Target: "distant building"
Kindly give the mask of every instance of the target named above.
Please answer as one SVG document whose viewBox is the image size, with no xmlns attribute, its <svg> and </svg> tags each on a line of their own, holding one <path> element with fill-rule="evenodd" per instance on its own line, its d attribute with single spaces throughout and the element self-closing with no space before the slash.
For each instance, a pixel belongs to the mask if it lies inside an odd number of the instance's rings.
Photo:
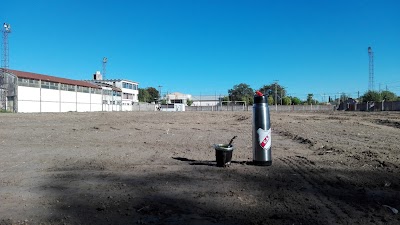
<svg viewBox="0 0 400 225">
<path fill-rule="evenodd" d="M 357 100 L 352 98 L 349 98 L 344 101 L 342 101 L 339 105 L 338 109 L 337 110 L 354 111 L 356 110 Z"/>
<path fill-rule="evenodd" d="M 192 99 L 192 96 L 189 94 L 184 94 L 177 92 L 172 93 L 168 94 L 165 96 L 167 103 L 172 104 L 182 104 L 187 105 L 187 101 L 188 99 Z"/>
<path fill-rule="evenodd" d="M 132 111 L 139 107 L 138 104 L 134 105 L 134 103 L 138 103 L 138 82 L 122 79 L 102 80 L 101 72 L 96 72 L 92 80 L 85 81 L 75 80 L 35 73 L 8 69 L 7 71 L 0 68 L 1 75 L 0 78 L 0 110 L 4 110 L 14 112 L 64 112 L 75 111 L 79 112 L 96 111 L 123 111 L 121 110 Z M 153 107 L 142 107 L 143 110 L 147 110 Z"/>
<path fill-rule="evenodd" d="M 17 77 L 17 103 L 16 112 L 61 112 L 76 111 L 80 112 L 89 111 L 100 111 L 105 110 L 102 101 L 102 95 L 118 95 L 118 90 L 107 92 L 103 92 L 101 87 L 88 82 L 68 79 L 40 74 L 14 70 L 9 70 L 7 71 Z M 118 110 L 116 107 L 114 110 Z"/>
<path fill-rule="evenodd" d="M 123 111 L 130 111 L 132 107 L 131 106 L 135 103 L 139 102 L 138 100 L 138 96 L 139 92 L 138 87 L 139 83 L 137 82 L 132 81 L 123 79 L 111 79 L 103 80 L 101 75 L 99 71 L 97 71 L 93 76 L 94 80 L 87 80 L 88 82 L 99 85 L 109 85 L 120 89 L 122 99 L 120 103 Z"/>
<path fill-rule="evenodd" d="M 185 110 L 186 105 L 185 104 L 177 103 L 172 103 L 170 104 L 164 104 L 160 105 L 159 110 L 162 111 L 176 112 L 185 111 Z"/>
<path fill-rule="evenodd" d="M 224 96 L 218 95 L 199 95 L 197 96 L 192 96 L 193 103 L 192 106 L 215 106 L 221 104 L 221 102 Z"/>
</svg>

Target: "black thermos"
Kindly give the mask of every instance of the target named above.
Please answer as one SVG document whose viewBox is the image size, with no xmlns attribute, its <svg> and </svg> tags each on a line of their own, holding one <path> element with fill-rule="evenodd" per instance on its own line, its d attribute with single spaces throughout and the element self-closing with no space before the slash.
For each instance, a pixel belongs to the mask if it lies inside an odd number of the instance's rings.
<svg viewBox="0 0 400 225">
<path fill-rule="evenodd" d="M 271 135 L 270 116 L 268 104 L 268 96 L 262 94 L 261 92 L 257 91 L 254 97 L 253 112 L 252 136 L 253 142 L 252 147 L 253 145 L 253 163 L 257 165 L 261 165 L 266 166 L 272 165 L 271 148 Z"/>
</svg>

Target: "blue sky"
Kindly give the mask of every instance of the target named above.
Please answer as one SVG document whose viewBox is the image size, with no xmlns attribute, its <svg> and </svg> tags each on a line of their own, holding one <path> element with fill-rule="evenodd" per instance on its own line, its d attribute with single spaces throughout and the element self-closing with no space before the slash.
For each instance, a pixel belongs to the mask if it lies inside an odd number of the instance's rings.
<svg viewBox="0 0 400 225">
<path fill-rule="evenodd" d="M 122 1 L 46 0 L 28 1 L 14 0 L 2 2 L 1 22 L 10 23 L 13 30 L 9 37 L 10 68 L 73 79 L 90 79 L 95 71 L 102 69 L 101 58 L 108 57 L 106 78 L 122 78 L 139 82 L 141 88 L 162 86 L 162 92 L 181 92 L 195 95 L 224 94 L 236 84 L 245 83 L 256 89 L 276 81 L 286 88 L 289 94 L 305 99 L 308 93 L 312 93 L 320 101 L 324 93 L 333 96 L 343 92 L 356 98 L 358 90 L 362 95 L 368 88 L 368 46 L 372 46 L 375 56 L 375 89 L 389 89 L 400 95 L 400 0 L 284 0 L 280 1 L 224 0 L 162 0 Z"/>
</svg>

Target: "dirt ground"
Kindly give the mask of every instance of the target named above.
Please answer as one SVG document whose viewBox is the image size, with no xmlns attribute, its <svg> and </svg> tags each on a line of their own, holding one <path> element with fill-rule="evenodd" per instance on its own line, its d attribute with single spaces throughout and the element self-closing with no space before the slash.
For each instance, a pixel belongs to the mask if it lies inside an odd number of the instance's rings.
<svg viewBox="0 0 400 225">
<path fill-rule="evenodd" d="M 400 213 L 396 213 L 396 209 L 400 210 L 400 146 L 400 113 L 394 112 L 367 113 L 360 112 L 288 113 L 290 112 L 271 113 L 273 165 L 268 167 L 255 166 L 251 164 L 252 158 L 252 116 L 250 112 L 120 112 L 37 114 L 0 114 L 0 224 L 325 224 L 400 224 Z M 234 135 L 238 136 L 234 141 L 233 163 L 227 168 L 216 167 L 214 143 L 227 143 Z"/>
</svg>

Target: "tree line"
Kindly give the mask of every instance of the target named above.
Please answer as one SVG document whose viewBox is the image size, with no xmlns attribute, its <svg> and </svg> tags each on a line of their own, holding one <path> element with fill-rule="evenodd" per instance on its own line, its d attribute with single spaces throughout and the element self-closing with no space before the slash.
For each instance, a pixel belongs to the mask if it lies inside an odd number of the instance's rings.
<svg viewBox="0 0 400 225">
<path fill-rule="evenodd" d="M 270 84 L 264 85 L 257 90 L 268 96 L 268 104 L 273 105 L 309 105 L 324 104 L 328 103 L 335 104 L 345 101 L 350 98 L 350 97 L 345 94 L 335 97 L 328 96 L 327 102 L 320 102 L 314 98 L 314 94 L 312 93 L 307 94 L 306 101 L 294 96 L 287 95 L 287 89 L 276 82 Z M 240 102 L 244 102 L 248 105 L 252 105 L 254 96 L 256 90 L 252 88 L 247 83 L 239 83 L 228 90 L 228 96 L 223 97 L 222 101 L 225 102 L 233 101 Z M 400 97 L 390 91 L 386 90 L 384 91 L 368 91 L 356 99 L 359 102 L 370 102 L 393 101 L 400 101 Z M 159 91 L 153 87 L 149 87 L 145 88 L 139 88 L 138 100 L 141 102 L 157 102 L 161 97 Z M 187 102 L 189 106 L 194 102 L 190 98 Z M 165 103 L 165 99 L 161 99 L 161 103 Z"/>
<path fill-rule="evenodd" d="M 260 89 L 256 89 L 268 96 L 268 104 L 273 105 L 309 105 L 324 104 L 328 103 L 337 104 L 344 101 L 348 100 L 350 97 L 344 94 L 337 97 L 339 98 L 328 96 L 327 102 L 320 102 L 314 98 L 314 94 L 312 93 L 307 94 L 307 98 L 303 101 L 299 98 L 295 96 L 291 96 L 287 95 L 286 89 L 277 83 L 270 83 L 272 84 L 264 85 Z M 253 98 L 255 91 L 250 85 L 243 83 L 239 83 L 241 84 L 234 85 L 233 88 L 228 90 L 228 96 L 224 97 L 224 101 L 237 101 L 246 102 L 246 104 L 253 104 Z M 366 91 L 363 95 L 356 99 L 359 102 L 367 102 L 396 101 L 400 101 L 400 97 L 390 91 L 386 90 L 381 92 L 373 91 Z"/>
<path fill-rule="evenodd" d="M 294 96 L 288 96 L 285 88 L 277 83 L 270 83 L 272 84 L 264 85 L 257 90 L 264 94 L 268 96 L 268 104 L 272 105 L 276 104 L 281 105 L 293 105 L 308 104 L 312 104 L 312 94 L 308 95 L 311 97 L 307 101 L 303 101 L 299 98 Z M 233 88 L 228 90 L 228 96 L 223 100 L 230 101 L 237 101 L 246 102 L 246 104 L 252 105 L 255 91 L 250 85 L 243 83 L 239 83 L 241 84 L 234 85 Z"/>
</svg>

